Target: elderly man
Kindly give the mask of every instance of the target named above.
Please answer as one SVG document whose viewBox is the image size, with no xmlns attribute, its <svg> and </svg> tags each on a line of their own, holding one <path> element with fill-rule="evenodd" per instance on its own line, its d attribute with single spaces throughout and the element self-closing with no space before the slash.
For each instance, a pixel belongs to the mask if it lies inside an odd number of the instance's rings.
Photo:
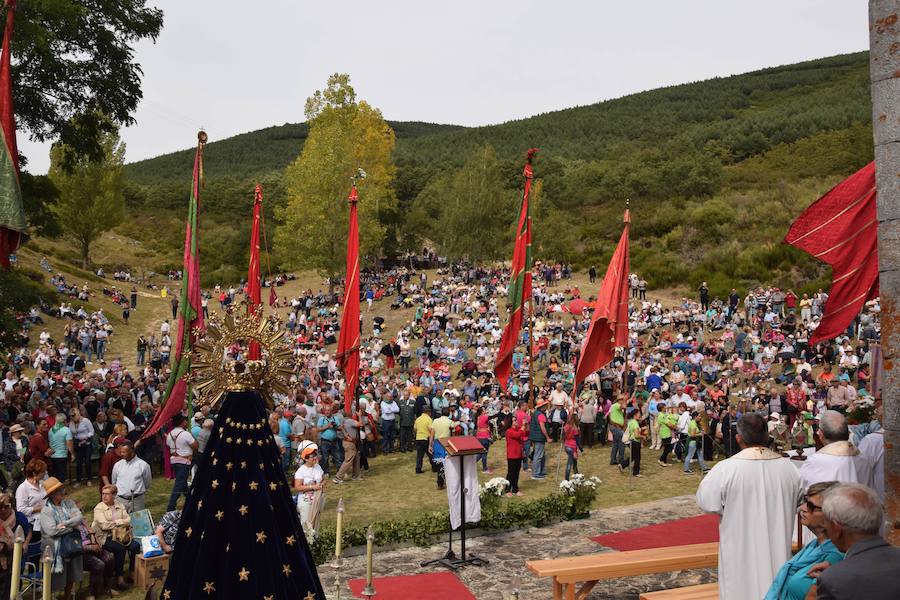
<svg viewBox="0 0 900 600">
<path fill-rule="evenodd" d="M 110 483 L 117 487 L 117 498 L 125 506 L 128 513 L 132 513 L 144 509 L 145 505 L 145 495 L 150 486 L 152 477 L 149 464 L 142 459 L 136 456 L 133 444 L 129 441 L 125 441 L 117 447 L 121 458 L 112 468 Z"/>
<path fill-rule="evenodd" d="M 800 470 L 804 487 L 823 481 L 838 481 L 842 483 L 860 483 L 872 486 L 874 470 L 872 460 L 849 443 L 849 429 L 845 416 L 834 410 L 827 410 L 819 415 L 819 430 L 817 434 L 824 446 L 806 460 Z"/>
<path fill-rule="evenodd" d="M 825 519 L 824 524 L 827 535 L 837 548 L 846 553 L 844 560 L 834 565 L 823 563 L 816 564 L 809 573 L 817 576 L 816 597 L 820 600 L 885 600 L 897 598 L 900 582 L 900 548 L 893 547 L 878 534 L 885 520 L 883 506 L 874 490 L 860 484 L 841 484 L 828 491 L 824 497 L 822 509 Z"/>
<path fill-rule="evenodd" d="M 758 600 L 764 597 L 781 565 L 791 557 L 791 537 L 800 490 L 800 478 L 792 464 L 779 454 L 766 448 L 769 438 L 765 419 L 756 413 L 745 413 L 737 423 L 737 441 L 742 451 L 717 464 L 701 482 L 696 495 L 697 503 L 703 511 L 720 515 L 719 575 L 719 597 L 723 600 Z"/>
</svg>

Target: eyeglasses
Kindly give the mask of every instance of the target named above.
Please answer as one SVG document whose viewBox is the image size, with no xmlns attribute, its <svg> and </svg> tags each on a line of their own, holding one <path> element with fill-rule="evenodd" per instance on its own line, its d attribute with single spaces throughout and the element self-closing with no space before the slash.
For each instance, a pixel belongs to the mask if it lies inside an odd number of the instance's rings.
<svg viewBox="0 0 900 600">
<path fill-rule="evenodd" d="M 809 500 L 806 500 L 805 504 L 808 512 L 814 512 L 817 510 L 822 510 L 822 506 L 819 506 L 815 504 Z"/>
</svg>

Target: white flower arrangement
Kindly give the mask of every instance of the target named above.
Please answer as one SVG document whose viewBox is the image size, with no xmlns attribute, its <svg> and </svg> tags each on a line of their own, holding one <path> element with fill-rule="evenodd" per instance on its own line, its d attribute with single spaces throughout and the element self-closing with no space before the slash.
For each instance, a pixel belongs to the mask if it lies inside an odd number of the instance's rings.
<svg viewBox="0 0 900 600">
<path fill-rule="evenodd" d="M 494 477 L 480 486 L 479 491 L 479 495 L 483 497 L 487 495 L 502 496 L 509 486 L 509 481 L 502 477 Z"/>
<path fill-rule="evenodd" d="M 560 490 L 570 495 L 575 495 L 580 488 L 588 489 L 594 492 L 602 481 L 594 475 L 587 479 L 582 473 L 575 473 L 570 480 L 562 480 L 559 485 Z"/>
</svg>

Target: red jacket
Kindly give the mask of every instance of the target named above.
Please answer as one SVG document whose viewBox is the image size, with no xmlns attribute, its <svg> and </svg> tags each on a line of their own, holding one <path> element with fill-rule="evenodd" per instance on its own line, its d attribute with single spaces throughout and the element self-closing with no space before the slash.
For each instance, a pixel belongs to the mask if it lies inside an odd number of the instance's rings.
<svg viewBox="0 0 900 600">
<path fill-rule="evenodd" d="M 516 427 L 509 427 L 505 434 L 506 439 L 507 459 L 522 459 L 524 455 L 524 443 L 528 436 L 528 431 L 522 430 Z"/>
</svg>

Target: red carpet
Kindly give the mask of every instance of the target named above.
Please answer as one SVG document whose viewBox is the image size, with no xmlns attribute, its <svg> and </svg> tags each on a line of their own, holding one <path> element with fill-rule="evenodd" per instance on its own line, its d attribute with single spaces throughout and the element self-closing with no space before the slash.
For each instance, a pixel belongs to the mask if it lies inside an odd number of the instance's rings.
<svg viewBox="0 0 900 600">
<path fill-rule="evenodd" d="M 680 519 L 643 527 L 589 538 L 598 544 L 620 551 L 636 550 L 661 547 L 715 542 L 719 542 L 718 525 L 719 519 L 717 515 L 709 514 Z"/>
<path fill-rule="evenodd" d="M 448 572 L 438 572 L 403 576 L 379 577 L 374 578 L 373 583 L 376 592 L 375 599 L 380 600 L 478 600 L 456 576 Z M 357 598 L 363 598 L 361 593 L 365 586 L 365 579 L 355 579 L 348 582 L 352 593 Z"/>
</svg>

